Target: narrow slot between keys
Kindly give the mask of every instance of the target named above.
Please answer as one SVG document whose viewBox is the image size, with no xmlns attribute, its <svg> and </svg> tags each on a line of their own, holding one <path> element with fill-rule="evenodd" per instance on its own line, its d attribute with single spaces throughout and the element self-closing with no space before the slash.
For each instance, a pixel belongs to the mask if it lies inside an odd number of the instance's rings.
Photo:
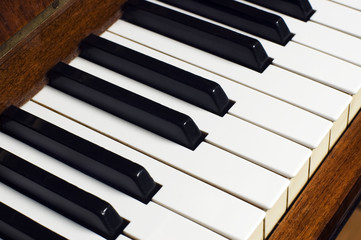
<svg viewBox="0 0 361 240">
<path fill-rule="evenodd" d="M 94 178 L 123 192 L 144 203 L 148 203 L 156 192 L 160 189 L 160 185 L 155 182 L 146 170 L 141 166 L 109 151 L 68 132 L 58 127 L 15 107 L 11 106 L 3 112 L 0 118 L 0 127 L 1 131 L 37 149 Z"/>
<path fill-rule="evenodd" d="M 7 151 L 0 148 L 0 178 L 2 182 L 22 193 L 39 202 L 70 219 L 82 225 L 108 239 L 115 239 L 123 230 L 128 223 L 127 221 L 120 217 L 110 204 L 99 198 L 39 168 Z"/>
</svg>

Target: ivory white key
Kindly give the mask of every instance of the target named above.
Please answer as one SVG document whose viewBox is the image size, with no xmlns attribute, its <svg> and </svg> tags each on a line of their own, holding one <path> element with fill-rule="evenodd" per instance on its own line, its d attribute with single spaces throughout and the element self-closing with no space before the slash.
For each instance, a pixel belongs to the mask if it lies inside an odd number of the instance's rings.
<svg viewBox="0 0 361 240">
<path fill-rule="evenodd" d="M 256 239 L 261 236 L 259 231 L 263 226 L 263 219 L 265 216 L 265 212 L 245 202 L 185 174 L 149 157 L 85 127 L 53 112 L 33 102 L 29 102 L 21 108 L 31 113 L 61 127 L 70 132 L 135 162 L 143 166 L 149 172 L 156 182 L 161 184 L 162 188 L 155 195 L 152 200 L 189 218 L 232 239 L 246 239 L 253 234 Z M 248 163 L 242 167 L 255 174 L 260 178 L 271 180 L 279 177 L 274 174 Z M 258 187 L 254 184 L 250 183 L 249 190 L 251 192 L 253 187 Z M 225 158 L 229 153 L 225 153 Z"/>
<path fill-rule="evenodd" d="M 329 0 L 335 2 L 336 2 L 345 6 L 347 6 L 351 8 L 353 8 L 357 10 L 361 11 L 361 2 L 358 0 Z"/>
<path fill-rule="evenodd" d="M 293 140 L 314 150 L 311 157 L 311 172 L 312 174 L 328 151 L 328 140 L 329 136 L 327 134 L 332 126 L 332 123 L 318 116 L 274 98 L 249 88 L 226 79 L 220 76 L 204 70 L 149 48 L 108 32 L 105 32 L 102 37 L 162 61 L 216 82 L 222 86 L 229 98 L 235 101 L 235 105 L 228 111 L 235 116 L 239 117 L 280 135 Z M 71 64 L 75 66 L 79 62 L 78 68 L 82 66 L 81 62 L 85 61 L 81 59 L 75 59 Z M 338 134 L 333 128 L 331 132 L 332 137 Z"/>
<path fill-rule="evenodd" d="M 107 30 L 109 31 L 172 56 L 237 82 L 265 93 L 307 110 L 332 121 L 336 121 L 341 115 L 351 100 L 351 97 L 344 94 L 334 89 L 326 87 L 309 79 L 271 65 L 261 74 L 215 56 L 178 42 L 121 20 L 120 19 Z"/>
<path fill-rule="evenodd" d="M 206 140 L 212 141 L 214 144 L 233 152 L 238 155 L 246 158 L 258 164 L 289 178 L 295 177 L 300 169 L 310 156 L 310 151 L 299 145 L 257 127 L 227 114 L 223 117 L 215 115 L 195 106 L 178 99 L 114 72 L 80 58 L 77 58 L 72 61 L 72 65 L 84 71 L 101 78 L 114 84 L 166 106 L 186 114 L 194 120 L 200 129 L 208 133 Z M 253 134 L 258 136 L 255 152 L 251 149 L 255 147 L 252 142 Z M 221 134 L 223 131 L 228 137 L 215 139 L 214 135 Z M 288 160 L 292 155 L 293 161 Z M 238 145 L 233 145 L 235 141 Z"/>
<path fill-rule="evenodd" d="M 361 67 L 361 55 L 357 53 L 361 52 L 361 40 L 358 38 L 333 29 L 317 23 L 311 21 L 305 22 L 257 5 L 241 0 L 235 0 L 255 7 L 263 10 L 271 12 L 277 14 L 282 17 L 288 26 L 295 34 L 292 40 L 295 42 L 305 45 L 325 53 L 335 56 L 339 58 L 357 65 Z"/>
<path fill-rule="evenodd" d="M 145 204 L 98 181 L 36 150 L 0 132 L 0 141 L 3 148 L 12 153 L 63 179 L 84 190 L 100 197 L 111 204 L 114 208 L 121 216 L 130 221 L 129 225 L 122 231 L 127 235 L 139 239 L 224 239 L 223 237 L 175 213 L 164 208 L 153 202 Z M 79 237 L 74 239 L 88 239 Z"/>
<path fill-rule="evenodd" d="M 341 5 L 327 0 L 309 0 L 312 6 L 316 11 L 312 16 L 311 19 L 313 21 L 341 31 L 359 38 L 361 38 L 361 30 L 360 26 L 361 18 L 361 12 Z"/>
<path fill-rule="evenodd" d="M 359 77 L 361 73 L 361 69 L 359 67 L 313 49 L 294 42 L 289 42 L 286 47 L 261 38 L 248 33 L 203 17 L 157 1 L 151 1 L 163 6 L 212 23 L 242 34 L 255 38 L 263 45 L 269 55 L 274 57 L 273 64 L 277 65 L 332 87 L 349 94 L 354 95 L 358 93 L 361 87 L 361 80 Z M 109 33 L 104 33 L 102 37 L 114 39 L 113 41 L 118 41 L 113 37 L 111 37 Z"/>
<path fill-rule="evenodd" d="M 301 109 L 269 96 L 239 84 L 237 84 L 222 77 L 189 64 L 149 48 L 108 32 L 104 32 L 101 36 L 107 39 L 162 61 L 216 82 L 220 84 L 230 99 L 236 102 L 228 112 L 263 127 L 295 141 L 312 149 L 316 148 L 332 126 L 331 122 L 317 116 Z M 75 59 L 70 65 L 81 67 L 84 60 L 80 59 Z M 292 127 L 295 125 L 299 128 Z"/>
<path fill-rule="evenodd" d="M 289 182 L 287 179 L 282 178 L 268 179 L 268 182 L 256 176 L 255 172 L 251 173 L 254 181 L 249 180 L 250 173 L 243 166 L 248 162 L 231 154 L 228 155 L 223 151 L 213 146 L 203 142 L 193 151 L 174 143 L 107 113 L 49 87 L 46 87 L 33 98 L 35 101 L 47 106 L 100 132 L 145 153 L 182 171 L 234 195 L 264 209 L 268 210 L 266 218 L 266 229 L 271 229 L 283 213 L 286 207 L 286 192 Z M 259 185 L 253 189 L 239 184 L 243 182 Z M 226 174 L 219 174 L 220 170 Z M 231 174 L 227 171 L 235 171 Z M 304 163 L 307 167 L 308 162 Z"/>
<path fill-rule="evenodd" d="M 39 203 L 33 200 L 0 182 L 0 202 L 5 204 L 37 222 L 42 225 L 68 239 L 72 239 L 74 240 L 78 239 L 101 240 L 105 239 L 99 235 L 68 219 Z"/>
</svg>

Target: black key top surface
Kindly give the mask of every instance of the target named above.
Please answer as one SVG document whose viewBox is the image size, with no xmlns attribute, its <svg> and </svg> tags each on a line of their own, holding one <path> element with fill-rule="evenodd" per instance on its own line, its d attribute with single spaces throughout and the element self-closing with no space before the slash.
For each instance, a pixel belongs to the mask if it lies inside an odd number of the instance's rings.
<svg viewBox="0 0 361 240">
<path fill-rule="evenodd" d="M 246 1 L 254 3 L 279 12 L 304 21 L 308 21 L 311 17 L 314 14 L 315 10 L 313 10 L 311 5 L 308 0 L 271 0 L 273 1 L 267 0 L 246 0 Z"/>
<path fill-rule="evenodd" d="M 159 190 L 160 186 L 156 184 L 147 171 L 141 166 L 94 144 L 62 129 L 39 118 L 18 108 L 11 106 L 3 112 L 0 118 L 0 127 L 1 131 L 55 158 L 76 169 L 141 201 L 145 203 L 149 202 L 155 193 Z"/>
<path fill-rule="evenodd" d="M 173 141 L 193 150 L 203 141 L 204 137 L 201 132 L 191 118 L 181 113 L 166 107 L 134 93 L 105 81 L 87 73 L 61 63 L 60 62 L 48 75 L 50 85 L 73 96 L 108 112 Z"/>
<path fill-rule="evenodd" d="M 81 49 L 80 56 L 88 60 L 133 79 L 195 105 L 221 116 L 225 114 L 232 105 L 227 96 L 219 84 L 183 70 L 120 45 L 110 41 L 94 35 L 89 35 L 81 44 Z"/>
<path fill-rule="evenodd" d="M 1 181 L 25 195 L 54 210 L 55 211 L 89 229 L 109 239 L 115 239 L 122 231 L 128 223 L 126 220 L 122 219 L 109 203 L 55 176 L 8 152 L 0 148 L 0 177 Z"/>
<path fill-rule="evenodd" d="M 0 239 L 23 240 L 43 239 L 60 240 L 64 240 L 67 239 L 63 237 L 43 226 L 22 214 L 6 205 L 0 202 Z"/>
<path fill-rule="evenodd" d="M 247 5 L 233 0 L 159 0 L 166 3 L 205 17 L 247 32 L 285 46 L 293 36 L 283 19 L 279 16 Z"/>
<path fill-rule="evenodd" d="M 125 5 L 122 19 L 145 28 L 197 48 L 231 61 L 242 65 L 259 72 L 263 72 L 273 60 L 269 57 L 259 41 L 227 29 L 201 20 L 161 6 L 148 2 L 140 0 L 130 0 Z"/>
</svg>

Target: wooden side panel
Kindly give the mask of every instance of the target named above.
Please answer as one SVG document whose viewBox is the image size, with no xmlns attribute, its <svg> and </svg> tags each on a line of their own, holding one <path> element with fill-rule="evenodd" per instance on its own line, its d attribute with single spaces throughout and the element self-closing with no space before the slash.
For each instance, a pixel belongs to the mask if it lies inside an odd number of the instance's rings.
<svg viewBox="0 0 361 240">
<path fill-rule="evenodd" d="M 342 137 L 332 150 L 299 197 L 269 239 L 269 240 L 292 239 L 308 240 L 317 239 L 330 239 L 336 229 L 341 226 L 349 211 L 353 210 L 352 205 L 357 204 L 361 191 L 361 114 L 359 113 Z"/>
<path fill-rule="evenodd" d="M 0 3 L 0 45 L 1 45 L 22 28 L 31 20 L 38 15 L 54 1 L 55 0 L 1 0 Z"/>
<path fill-rule="evenodd" d="M 120 15 L 121 5 L 126 1 L 120 0 L 69 0 L 62 8 L 47 19 L 45 23 L 14 48 L 2 59 L 0 59 L 0 113 L 11 104 L 19 106 L 25 102 L 41 88 L 45 83 L 44 77 L 47 71 L 58 62 L 64 60 L 72 54 L 74 55 L 81 40 L 91 33 L 99 33 L 117 19 Z"/>
</svg>

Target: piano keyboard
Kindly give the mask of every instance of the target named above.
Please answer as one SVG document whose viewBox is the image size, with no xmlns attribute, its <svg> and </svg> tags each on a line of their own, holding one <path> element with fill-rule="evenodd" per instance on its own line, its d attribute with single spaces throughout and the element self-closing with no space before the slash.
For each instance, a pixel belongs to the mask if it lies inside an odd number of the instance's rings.
<svg viewBox="0 0 361 240">
<path fill-rule="evenodd" d="M 357 1 L 329 0 L 309 0 L 316 12 L 306 14 L 309 20 L 301 20 L 286 13 L 267 8 L 267 0 L 247 1 L 223 1 L 220 9 L 227 15 L 242 4 L 262 10 L 266 17 L 281 16 L 291 32 L 284 45 L 271 38 L 259 37 L 257 31 L 247 32 L 216 19 L 208 19 L 208 13 L 191 7 L 181 10 L 182 4 L 219 4 L 214 0 L 192 0 L 179 2 L 170 0 L 147 0 L 145 9 L 138 7 L 145 1 L 130 1 L 125 9 L 124 19 L 120 19 L 99 37 L 89 36 L 80 47 L 80 55 L 70 62 L 67 74 L 62 75 L 63 68 L 55 68 L 48 76 L 51 82 L 19 110 L 15 108 L 0 117 L 0 169 L 1 206 L 8 215 L 0 216 L 0 238 L 46 239 L 28 230 L 30 226 L 63 239 L 266 239 L 361 107 L 361 32 L 357 25 L 361 20 L 361 8 Z M 75 196 L 84 194 L 84 202 L 99 199 L 112 207 L 119 216 L 115 229 L 103 231 L 109 222 L 101 219 L 106 215 L 104 208 L 99 218 L 89 218 L 88 223 L 65 214 L 69 209 L 65 203 L 58 208 L 40 198 L 42 186 L 24 190 L 15 178 L 6 178 L 11 170 L 7 158 L 22 159 L 50 178 L 54 177 L 73 190 Z M 265 51 L 264 59 L 273 58 L 271 65 L 257 69 L 246 58 L 239 62 L 233 58 L 236 54 L 230 51 L 234 43 L 232 38 L 219 36 L 219 32 L 231 36 L 242 34 L 237 43 L 244 46 L 238 50 L 258 58 L 258 52 L 252 52 L 246 43 L 261 44 Z M 225 110 L 218 113 L 208 105 L 221 95 Z M 206 46 L 201 50 L 193 46 L 193 42 L 203 38 L 208 46 L 220 46 L 215 52 Z M 183 26 L 195 35 L 194 39 L 175 32 L 172 26 Z M 168 33 L 163 35 L 156 31 L 165 31 L 160 19 L 170 13 Z M 11 215 L 23 220 L 26 231 L 14 223 L 5 221 Z M 219 85 L 227 96 L 204 90 Z M 109 158 L 115 154 L 128 164 L 128 168 Z M 201 26 L 213 26 L 215 37 L 211 36 Z M 146 22 L 136 19 L 138 10 L 146 15 Z M 139 192 L 149 188 L 150 197 L 144 199 Z M 140 175 L 149 173 L 147 180 L 136 180 Z M 104 166 L 109 167 L 109 173 L 99 175 Z M 135 177 L 119 180 L 116 174 Z M 79 203 L 73 215 L 85 208 Z M 108 164 L 99 166 L 92 158 Z M 198 26 L 187 26 L 188 19 Z M 81 151 L 80 146 L 87 146 L 89 150 Z M 150 11 L 156 8 L 160 17 Z M 292 5 L 293 1 L 279 0 Z M 345 16 L 338 21 L 337 14 Z M 124 65 L 134 67 L 129 71 Z M 127 14 L 128 8 L 135 12 Z M 158 72 L 156 66 L 163 67 Z M 44 124 L 49 127 L 41 130 Z"/>
</svg>

